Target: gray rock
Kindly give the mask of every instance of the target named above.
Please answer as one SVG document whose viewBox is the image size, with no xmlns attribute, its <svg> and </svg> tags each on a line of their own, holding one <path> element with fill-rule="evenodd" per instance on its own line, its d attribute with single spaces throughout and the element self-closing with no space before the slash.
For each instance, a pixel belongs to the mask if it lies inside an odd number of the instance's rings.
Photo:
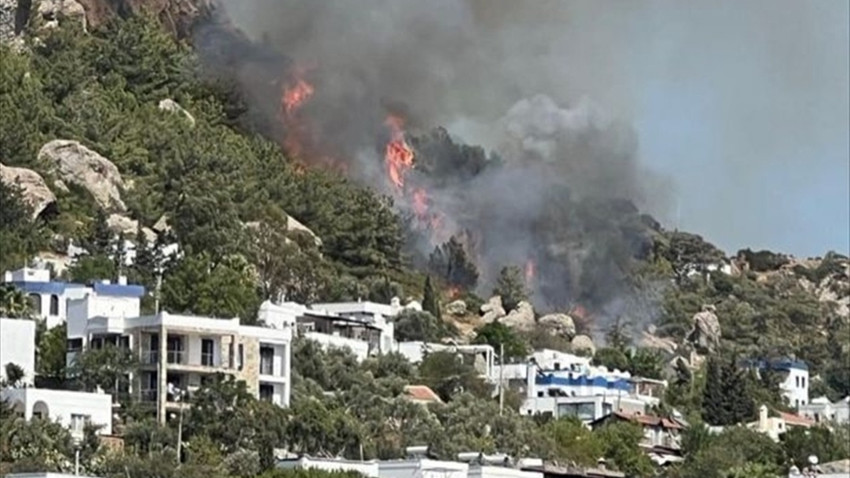
<svg viewBox="0 0 850 478">
<path fill-rule="evenodd" d="M 499 321 L 507 326 L 520 331 L 528 331 L 533 330 L 536 324 L 534 310 L 530 303 L 522 300 L 508 315 L 500 319 Z"/>
<path fill-rule="evenodd" d="M 44 21 L 44 26 L 49 28 L 58 26 L 60 18 L 80 23 L 84 30 L 86 29 L 86 13 L 84 7 L 77 0 L 39 0 L 37 13 L 41 16 Z"/>
<path fill-rule="evenodd" d="M 60 140 L 53 140 L 43 146 L 38 154 L 39 160 L 49 162 L 55 166 L 56 173 L 63 182 L 76 184 L 88 190 L 101 208 L 109 212 L 122 213 L 128 210 L 121 198 L 121 192 L 124 188 L 123 182 L 117 167 L 107 159 L 76 141 Z"/>
<path fill-rule="evenodd" d="M 188 120 L 191 125 L 195 126 L 195 118 L 191 114 L 175 101 L 169 98 L 168 99 L 164 99 L 159 102 L 158 106 L 160 110 L 182 115 Z"/>
<path fill-rule="evenodd" d="M 704 305 L 702 311 L 694 315 L 692 319 L 693 324 L 691 329 L 686 338 L 687 341 L 694 345 L 695 349 L 701 353 L 711 353 L 715 351 L 719 345 L 721 336 L 721 330 L 718 317 L 715 313 L 715 307 L 712 305 Z"/>
<path fill-rule="evenodd" d="M 159 234 L 170 232 L 171 228 L 168 223 L 168 219 L 167 215 L 162 215 L 156 222 L 152 227 L 153 231 Z"/>
<path fill-rule="evenodd" d="M 572 339 L 571 343 L 571 347 L 574 353 L 583 352 L 591 355 L 595 354 L 596 348 L 592 340 L 589 336 L 585 335 L 577 335 Z"/>
<path fill-rule="evenodd" d="M 576 334 L 576 328 L 573 319 L 568 314 L 556 313 L 554 314 L 548 314 L 542 317 L 538 321 L 539 325 L 546 328 L 551 334 L 565 337 L 571 339 Z"/>
<path fill-rule="evenodd" d="M 482 317 L 482 321 L 485 323 L 491 323 L 505 316 L 506 314 L 502 304 L 502 300 L 500 296 L 493 296 L 488 301 L 481 305 L 480 309 L 480 313 Z"/>
<path fill-rule="evenodd" d="M 455 300 L 446 305 L 446 311 L 449 315 L 458 316 L 463 316 L 467 314 L 467 304 L 462 300 Z"/>
<path fill-rule="evenodd" d="M 7 184 L 17 184 L 22 190 L 23 198 L 32 208 L 32 216 L 34 218 L 41 214 L 47 207 L 55 202 L 56 198 L 52 191 L 48 188 L 43 178 L 36 172 L 26 168 L 8 167 L 0 164 L 0 180 Z"/>
<path fill-rule="evenodd" d="M 123 234 L 126 236 L 133 236 L 136 234 L 138 227 L 138 221 L 132 219 L 120 214 L 111 214 L 107 219 L 107 225 L 110 231 L 117 234 Z"/>
</svg>

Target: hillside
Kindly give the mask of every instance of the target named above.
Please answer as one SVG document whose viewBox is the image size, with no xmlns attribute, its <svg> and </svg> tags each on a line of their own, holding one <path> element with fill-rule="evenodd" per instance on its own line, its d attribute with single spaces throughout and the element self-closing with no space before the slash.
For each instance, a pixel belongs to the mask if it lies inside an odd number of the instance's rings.
<svg viewBox="0 0 850 478">
<path fill-rule="evenodd" d="M 122 274 L 154 291 L 161 270 L 160 304 L 167 310 L 254 321 L 262 300 L 283 298 L 304 303 L 366 299 L 388 303 L 393 297 L 421 301 L 429 313 L 400 318 L 396 328 L 412 339 L 517 343 L 516 356 L 528 349 L 545 347 L 587 353 L 592 339 L 598 362 L 669 379 L 674 385 L 661 410 L 676 408 L 696 420 L 704 419 L 705 361 L 794 356 L 810 364 L 813 397 L 827 395 L 833 400 L 850 395 L 850 260 L 837 253 L 804 260 L 773 252 L 741 250 L 732 257 L 696 235 L 666 229 L 627 198 L 583 196 L 555 186 L 534 198 L 534 214 L 518 214 L 490 196 L 474 200 L 465 180 L 512 180 L 516 166 L 489 156 L 482 148 L 458 143 L 441 128 L 413 130 L 399 141 L 423 162 L 409 181 L 440 199 L 472 214 L 445 214 L 456 228 L 441 236 L 432 216 L 424 218 L 415 208 L 416 190 L 368 188 L 358 174 L 303 161 L 306 145 L 289 142 L 232 76 L 210 69 L 190 40 L 195 20 L 212 15 L 206 2 L 78 0 L 61 12 L 43 0 L 23 24 L 6 3 L 0 9 L 0 24 L 18 18 L 0 46 L 0 270 L 10 270 L 41 257 L 63 278 L 81 282 Z M 224 384 L 187 434 L 222 445 L 217 453 L 231 457 L 247 449 L 268 461 L 271 444 L 283 442 L 302 452 L 351 457 L 398 457 L 407 445 L 428 442 L 440 457 L 471 448 L 541 455 L 592 465 L 596 453 L 612 454 L 634 436 L 582 432 L 559 423 L 538 424 L 510 412 L 502 416 L 487 390 L 462 373 L 453 388 L 442 382 L 440 363 L 418 372 L 391 357 L 357 365 L 344 353 L 323 352 L 300 343 L 293 363 L 299 375 L 294 411 L 282 417 L 257 404 L 228 424 L 215 423 L 214 412 L 225 400 L 250 400 Z M 397 399 L 402 386 L 418 380 L 464 391 L 437 412 L 428 414 Z M 729 469 L 758 460 L 778 469 L 796 451 L 758 442 L 766 449 L 721 465 Z M 130 442 L 151 454 L 155 437 L 150 424 L 140 421 Z M 753 385 L 748 398 L 783 406 L 772 384 Z M 729 444 L 749 442 L 744 430 L 729 432 Z M 122 466 L 141 459 L 141 454 L 103 473 L 122 477 Z M 706 440 L 701 445 L 714 454 L 728 444 Z M 278 114 L 286 108 L 276 96 L 266 107 Z M 632 463 L 636 476 L 646 476 L 646 462 Z M 591 443 L 578 454 L 575 436 Z M 152 310 L 154 296 L 147 296 L 142 308 Z M 243 428 L 257 434 L 233 438 Z M 541 169 L 542 177 L 560 170 Z M 495 324 L 506 325 L 505 337 Z"/>
</svg>

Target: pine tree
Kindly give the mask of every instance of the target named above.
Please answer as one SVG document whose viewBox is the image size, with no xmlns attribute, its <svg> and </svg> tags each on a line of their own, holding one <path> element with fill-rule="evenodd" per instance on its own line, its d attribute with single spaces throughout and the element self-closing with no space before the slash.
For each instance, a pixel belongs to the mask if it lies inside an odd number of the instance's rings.
<svg viewBox="0 0 850 478">
<path fill-rule="evenodd" d="M 430 313 L 439 320 L 441 316 L 440 306 L 438 298 L 433 288 L 430 275 L 426 277 L 424 288 L 422 305 L 424 310 Z"/>
<path fill-rule="evenodd" d="M 703 410 L 702 417 L 709 425 L 725 425 L 729 423 L 729 418 L 727 414 L 725 404 L 724 384 L 722 373 L 721 365 L 716 358 L 712 357 L 708 359 L 706 367 L 706 379 L 703 391 L 703 395 L 702 406 Z"/>
<path fill-rule="evenodd" d="M 111 253 L 112 237 L 108 227 L 107 216 L 102 210 L 99 210 L 96 215 L 90 231 L 84 242 L 84 246 L 90 256 L 107 256 Z"/>
<path fill-rule="evenodd" d="M 515 266 L 506 266 L 501 270 L 492 294 L 501 296 L 503 305 L 506 311 L 513 310 L 520 302 L 528 299 L 528 292 L 525 287 L 521 270 Z"/>
</svg>

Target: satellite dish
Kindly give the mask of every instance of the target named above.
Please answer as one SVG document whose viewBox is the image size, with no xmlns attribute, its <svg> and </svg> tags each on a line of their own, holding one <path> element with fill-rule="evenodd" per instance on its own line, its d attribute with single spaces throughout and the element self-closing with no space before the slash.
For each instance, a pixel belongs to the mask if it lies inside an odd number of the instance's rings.
<svg viewBox="0 0 850 478">
<path fill-rule="evenodd" d="M 813 465 L 817 465 L 819 460 L 818 461 L 818 457 L 814 455 L 810 455 L 808 458 L 809 463 Z"/>
</svg>

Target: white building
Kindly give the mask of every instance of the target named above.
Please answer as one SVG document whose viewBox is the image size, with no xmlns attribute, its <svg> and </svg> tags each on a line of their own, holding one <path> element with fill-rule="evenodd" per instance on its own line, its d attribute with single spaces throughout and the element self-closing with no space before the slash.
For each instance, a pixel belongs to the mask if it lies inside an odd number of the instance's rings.
<svg viewBox="0 0 850 478">
<path fill-rule="evenodd" d="M 530 355 L 527 362 L 494 367 L 491 376 L 492 381 L 511 388 L 524 389 L 526 398 L 519 411 L 524 414 L 550 414 L 556 417 L 575 416 L 588 423 L 613 412 L 634 413 L 645 413 L 647 407 L 657 405 L 667 386 L 665 381 L 633 377 L 627 372 L 591 365 L 591 358 L 551 350 L 539 350 Z"/>
<path fill-rule="evenodd" d="M 839 424 L 839 425 L 850 423 L 850 395 L 841 400 L 831 403 L 827 397 L 820 397 L 813 399 L 808 403 L 799 407 L 800 414 L 812 420 L 816 423 Z"/>
<path fill-rule="evenodd" d="M 750 366 L 754 366 L 759 373 L 766 370 L 770 370 L 774 372 L 781 373 L 783 377 L 780 387 L 781 392 L 790 406 L 798 409 L 809 402 L 809 376 L 808 365 L 803 361 L 788 359 L 768 362 L 766 361 L 760 361 L 752 362 Z"/>
<path fill-rule="evenodd" d="M 23 384 L 33 384 L 35 372 L 35 334 L 36 324 L 33 320 L 0 318 L 0 379 L 7 380 L 5 368 L 7 364 L 13 363 L 21 367 L 24 372 Z"/>
<path fill-rule="evenodd" d="M 789 428 L 799 427 L 802 428 L 808 428 L 814 425 L 814 421 L 806 417 L 784 412 L 778 412 L 771 414 L 766 405 L 761 405 L 759 408 L 758 420 L 747 424 L 748 428 L 768 436 L 773 440 L 777 442 L 780 440 L 780 436 L 787 432 Z"/>
<path fill-rule="evenodd" d="M 282 469 L 314 469 L 332 472 L 357 472 L 368 478 L 379 478 L 379 466 L 378 461 L 357 461 L 337 459 L 319 458 L 314 458 L 306 456 L 284 459 L 277 462 L 276 467 Z"/>
<path fill-rule="evenodd" d="M 65 474 L 61 473 L 43 472 L 34 472 L 32 473 L 16 473 L 4 475 L 4 478 L 96 478 L 94 477 L 89 477 L 81 475 Z"/>
<path fill-rule="evenodd" d="M 394 326 L 393 319 L 404 310 L 414 310 L 421 311 L 421 305 L 415 302 L 402 306 L 398 298 L 393 298 L 390 305 L 367 301 L 332 303 L 321 303 L 315 304 L 310 308 L 316 312 L 333 314 L 347 318 L 359 320 L 380 330 L 380 337 L 377 352 L 382 354 L 392 352 L 395 344 L 394 335 Z"/>
<path fill-rule="evenodd" d="M 469 470 L 469 464 L 460 462 L 435 460 L 424 458 L 417 458 L 413 459 L 392 461 L 383 461 L 379 462 L 379 474 L 380 478 L 467 478 Z"/>
<path fill-rule="evenodd" d="M 148 316 L 126 317 L 120 314 L 120 309 L 101 308 L 93 298 L 91 304 L 79 304 L 79 310 L 97 310 L 110 314 L 117 310 L 116 315 L 99 315 L 83 319 L 84 314 L 70 318 L 68 328 L 69 360 L 74 360 L 72 355 L 87 347 L 97 348 L 109 344 L 125 347 L 138 354 L 141 364 L 138 376 L 133 378 L 134 392 L 142 401 L 155 402 L 160 422 L 164 422 L 167 410 L 180 408 L 181 393 L 193 393 L 218 373 L 231 375 L 245 382 L 249 391 L 259 398 L 283 406 L 288 406 L 291 390 L 291 342 L 294 323 L 286 309 L 267 302 L 260 307 L 259 318 L 268 326 L 262 327 L 241 325 L 238 318 L 229 319 L 162 313 Z"/>
<path fill-rule="evenodd" d="M 485 344 L 454 344 L 428 343 L 420 341 L 397 342 L 395 351 L 402 355 L 409 361 L 414 364 L 419 364 L 428 353 L 441 352 L 446 352 L 455 353 L 460 356 L 465 358 L 483 377 L 489 380 L 492 378 L 495 366 L 495 352 L 492 346 Z"/>
<path fill-rule="evenodd" d="M 35 314 L 44 319 L 48 328 L 52 328 L 65 322 L 68 314 L 68 305 L 70 301 L 82 298 L 90 294 L 120 298 L 131 298 L 137 300 L 146 294 L 144 287 L 139 285 L 128 285 L 125 277 L 120 277 L 117 283 L 113 284 L 109 281 L 101 281 L 90 285 L 71 283 L 51 280 L 49 269 L 22 268 L 18 270 L 5 273 L 4 282 L 12 284 L 26 294 L 31 300 Z"/>
<path fill-rule="evenodd" d="M 28 388 L 8 388 L 0 391 L 0 398 L 12 406 L 15 412 L 21 414 L 27 421 L 34 418 L 55 421 L 70 429 L 73 435 L 81 438 L 87 422 L 100 427 L 97 434 L 108 435 L 112 434 L 112 397 L 107 394 L 88 393 L 75 391 Z"/>
</svg>

